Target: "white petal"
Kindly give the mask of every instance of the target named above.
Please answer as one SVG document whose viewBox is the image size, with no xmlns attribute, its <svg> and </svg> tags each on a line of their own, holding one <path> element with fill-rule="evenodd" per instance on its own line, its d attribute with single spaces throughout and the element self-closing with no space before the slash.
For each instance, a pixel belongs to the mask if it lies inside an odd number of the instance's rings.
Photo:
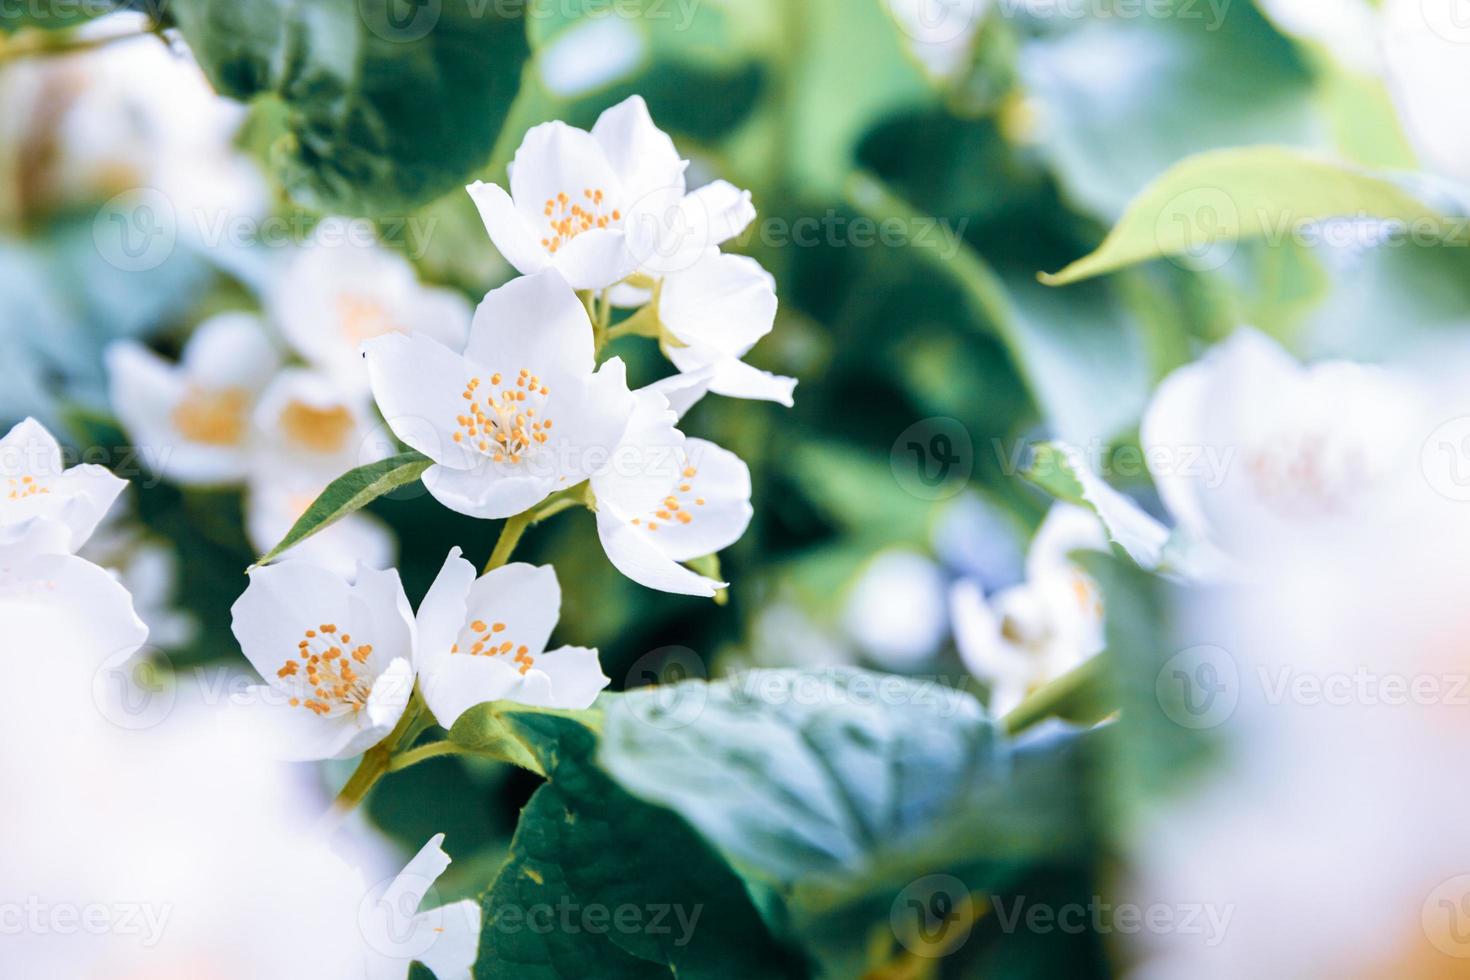
<svg viewBox="0 0 1470 980">
<path fill-rule="evenodd" d="M 392 659 L 403 658 L 412 663 L 414 657 L 415 635 L 414 615 L 396 569 L 379 570 L 359 563 L 350 592 L 349 620 L 352 631 L 365 634 L 363 641 L 373 644 L 374 652 L 367 664 L 369 668 Z M 366 618 L 361 612 L 366 608 Z"/>
<path fill-rule="evenodd" d="M 629 513 L 652 512 L 676 485 L 684 466 L 685 436 L 676 428 L 677 418 L 663 395 L 649 388 L 634 393 L 634 407 L 621 442 L 608 464 L 591 477 L 591 484 L 595 498 Z"/>
<path fill-rule="evenodd" d="M 686 447 L 688 467 L 696 474 L 683 480 L 675 497 L 682 513 L 687 513 L 692 518 L 687 524 L 677 518 L 661 521 L 659 530 L 650 535 L 658 547 L 673 560 L 683 562 L 719 552 L 738 541 L 745 532 L 753 516 L 750 474 L 747 465 L 734 454 L 705 440 L 689 439 Z"/>
<path fill-rule="evenodd" d="M 526 705 L 567 710 L 582 710 L 591 706 L 600 692 L 610 684 L 610 679 L 603 673 L 597 650 L 578 647 L 562 647 L 537 657 L 535 665 L 526 675 L 522 686 L 513 696 L 513 700 Z"/>
<path fill-rule="evenodd" d="M 681 372 L 646 386 L 645 390 L 655 391 L 665 396 L 671 409 L 681 419 L 708 393 L 716 371 L 711 366 L 688 372 Z"/>
<path fill-rule="evenodd" d="M 682 208 L 691 215 L 691 220 L 703 220 L 706 230 L 703 234 L 709 245 L 717 246 L 737 237 L 747 229 L 757 216 L 750 191 L 742 190 L 723 180 L 717 180 L 692 192 L 685 200 Z"/>
<path fill-rule="evenodd" d="M 266 681 L 275 686 L 278 672 L 287 660 L 294 658 L 306 630 L 323 625 L 349 622 L 350 594 L 347 581 L 325 569 L 302 561 L 288 560 L 278 564 L 254 569 L 249 574 L 249 583 L 244 593 L 232 606 L 232 628 L 245 656 Z"/>
<path fill-rule="evenodd" d="M 667 353 L 671 361 L 683 372 L 710 371 L 709 390 L 724 396 L 744 399 L 770 401 L 790 407 L 794 404 L 794 391 L 798 383 L 796 379 L 777 375 L 751 366 L 736 358 L 707 347 L 669 347 Z"/>
<path fill-rule="evenodd" d="M 0 441 L 0 477 L 7 477 L 27 475 L 58 476 L 63 472 L 63 459 L 60 444 L 44 426 L 33 418 L 26 418 L 10 430 Z"/>
<path fill-rule="evenodd" d="M 441 833 L 433 836 L 392 881 L 382 895 L 381 900 L 395 914 L 405 919 L 413 917 L 434 883 L 440 878 L 452 862 L 442 847 L 445 835 Z"/>
<path fill-rule="evenodd" d="M 427 673 L 430 664 L 447 657 L 460 632 L 469 620 L 468 599 L 471 587 L 476 579 L 476 568 L 462 557 L 462 551 L 456 547 L 451 550 L 442 568 L 420 604 L 416 618 L 418 662 L 421 670 Z"/>
<path fill-rule="evenodd" d="M 618 511 L 611 505 L 598 507 L 597 519 L 598 533 L 605 552 L 614 566 L 628 578 L 649 588 L 672 593 L 711 597 L 726 584 L 716 582 L 687 569 L 670 558 L 651 539 L 657 532 L 650 532 L 645 524 L 632 525 L 633 517 Z"/>
<path fill-rule="evenodd" d="M 257 394 L 267 385 L 281 365 L 280 354 L 271 342 L 261 319 L 252 314 L 234 312 L 216 315 L 199 326 L 184 348 L 180 364 L 191 381 L 204 386 L 229 388 L 238 387 Z"/>
<path fill-rule="evenodd" d="M 671 138 L 653 123 L 644 99 L 636 95 L 603 112 L 592 130 L 593 136 L 601 146 L 610 164 L 619 175 L 627 191 L 630 204 L 654 193 L 669 192 L 682 198 L 685 186 L 683 174 L 687 164 L 680 156 Z"/>
<path fill-rule="evenodd" d="M 592 324 L 580 299 L 558 271 L 550 270 L 537 274 L 525 276 L 489 293 L 476 310 L 465 357 L 479 367 L 514 378 L 523 367 L 545 379 L 589 376 L 595 367 Z"/>
<path fill-rule="evenodd" d="M 473 470 L 459 470 L 437 465 L 429 468 L 423 476 L 424 485 L 435 499 L 455 512 L 482 519 L 501 519 L 514 516 L 539 503 L 562 485 L 555 478 L 536 475 L 504 475 L 507 468 L 485 459 Z"/>
<path fill-rule="evenodd" d="M 511 657 L 491 657 L 453 654 L 435 663 L 421 678 L 421 687 L 425 700 L 438 723 L 445 728 L 451 727 L 464 712 L 480 704 L 508 699 L 519 687 L 523 679 Z"/>
<path fill-rule="evenodd" d="M 405 311 L 411 331 L 430 337 L 455 351 L 462 351 L 467 344 L 474 307 L 461 293 L 450 289 L 427 287 L 419 287 L 411 308 Z"/>
<path fill-rule="evenodd" d="M 473 967 L 478 957 L 481 925 L 481 908 L 474 900 L 465 899 L 421 914 L 414 922 L 414 930 L 424 932 L 431 941 L 416 958 L 431 970 L 437 980 L 471 980 Z"/>
<path fill-rule="evenodd" d="M 1074 567 L 1072 553 L 1079 551 L 1095 551 L 1105 553 L 1109 550 L 1108 539 L 1100 520 L 1092 511 L 1079 506 L 1060 502 L 1053 505 L 1035 534 L 1027 554 L 1026 573 L 1030 580 L 1049 573 Z"/>
<path fill-rule="evenodd" d="M 467 403 L 462 396 L 474 373 L 463 357 L 431 339 L 416 335 L 390 334 L 364 344 L 373 393 L 386 422 L 400 440 L 444 466 L 469 470 L 484 458 L 452 440 L 459 416 L 465 414 Z"/>
<path fill-rule="evenodd" d="M 624 205 L 622 184 L 602 148 L 591 134 L 559 122 L 551 122 L 531 128 L 517 151 L 510 173 L 510 192 L 517 209 L 530 228 L 550 228 L 544 208 L 564 193 L 571 201 L 581 203 L 585 190 L 602 190 L 613 209 Z"/>
<path fill-rule="evenodd" d="M 467 188 L 477 208 L 491 240 L 506 262 L 525 275 L 533 275 L 549 267 L 553 258 L 531 231 L 533 227 L 516 207 L 509 194 L 497 185 L 477 181 Z"/>
<path fill-rule="evenodd" d="M 398 658 L 391 661 L 388 667 L 374 682 L 366 707 L 362 714 L 366 716 L 363 731 L 349 747 L 349 754 L 355 754 L 370 748 L 389 734 L 398 723 L 410 700 L 414 686 L 415 676 L 413 667 L 408 659 Z"/>
<path fill-rule="evenodd" d="M 709 347 L 740 358 L 774 327 L 778 303 L 772 277 L 754 260 L 744 256 L 724 254 L 711 250 L 690 269 L 667 277 L 660 297 L 659 316 L 666 329 L 683 344 Z"/>
<path fill-rule="evenodd" d="M 89 538 L 127 484 L 99 465 L 82 465 L 63 472 L 60 445 L 42 425 L 28 418 L 0 440 L 0 527 L 12 527 L 40 518 L 66 526 L 69 532 L 64 550 L 75 551 Z"/>
<path fill-rule="evenodd" d="M 562 273 L 573 288 L 580 290 L 600 290 L 610 287 L 635 272 L 639 260 L 629 248 L 624 229 L 589 229 L 560 249 L 555 258 L 555 267 Z"/>
<path fill-rule="evenodd" d="M 634 408 L 634 399 L 626 380 L 626 367 L 620 358 L 614 357 L 605 362 L 593 377 L 584 384 L 567 386 L 552 395 L 547 407 L 548 417 L 555 419 L 557 429 L 543 450 L 559 461 L 556 476 L 558 489 L 566 488 L 592 476 L 612 458 L 625 433 Z"/>
<path fill-rule="evenodd" d="M 516 647 L 526 646 L 530 655 L 537 656 L 544 650 L 559 618 L 561 602 L 561 591 L 554 567 L 515 563 L 492 571 L 477 580 L 471 588 L 467 604 L 470 619 L 492 624 L 501 623 L 506 625 L 504 632 L 495 636 L 501 643 L 510 642 Z"/>
<path fill-rule="evenodd" d="M 389 732 L 384 732 L 367 745 L 359 748 L 355 743 L 364 737 L 362 729 L 351 714 L 324 717 L 302 707 L 289 705 L 285 694 L 269 685 L 255 685 L 248 689 L 248 703 L 234 710 L 240 713 L 230 719 L 250 725 L 261 743 L 263 755 L 289 762 L 310 762 L 353 757 L 380 740 Z"/>
</svg>

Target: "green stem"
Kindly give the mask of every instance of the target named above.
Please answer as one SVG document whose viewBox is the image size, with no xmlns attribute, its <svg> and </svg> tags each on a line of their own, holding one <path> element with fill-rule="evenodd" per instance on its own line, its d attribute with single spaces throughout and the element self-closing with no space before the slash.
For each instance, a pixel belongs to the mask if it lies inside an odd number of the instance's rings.
<svg viewBox="0 0 1470 980">
<path fill-rule="evenodd" d="M 359 805 L 379 779 L 388 772 L 393 754 L 404 745 L 410 744 L 430 723 L 420 693 L 415 689 L 408 706 L 396 727 L 382 742 L 365 752 L 357 768 L 337 796 L 326 819 L 336 824 Z"/>
<path fill-rule="evenodd" d="M 443 740 L 426 744 L 395 755 L 389 760 L 387 772 L 398 772 L 435 757 L 454 754 L 472 754 L 470 750 L 448 740 Z"/>
<path fill-rule="evenodd" d="M 1105 654 L 1099 654 L 1033 692 L 1003 718 L 1003 723 L 1008 734 L 1014 736 L 1054 716 L 1068 717 L 1077 720 L 1099 720 L 1112 712 L 1111 708 L 1098 708 L 1102 693 L 1099 689 L 1105 676 Z"/>
<path fill-rule="evenodd" d="M 481 574 L 486 574 L 507 564 L 525 532 L 536 520 L 535 510 L 529 510 L 508 519 L 505 524 L 489 559 Z"/>
</svg>

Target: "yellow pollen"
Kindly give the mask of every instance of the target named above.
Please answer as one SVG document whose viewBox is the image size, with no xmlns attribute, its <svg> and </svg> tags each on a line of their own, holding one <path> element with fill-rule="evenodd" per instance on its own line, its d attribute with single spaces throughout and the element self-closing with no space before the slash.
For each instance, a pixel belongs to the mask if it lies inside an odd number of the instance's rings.
<svg viewBox="0 0 1470 980">
<path fill-rule="evenodd" d="M 326 454 L 339 451 L 345 447 L 355 427 L 355 421 L 350 411 L 342 406 L 320 409 L 298 401 L 292 401 L 280 415 L 281 428 L 291 440 L 312 451 Z"/>
<path fill-rule="evenodd" d="M 610 213 L 605 211 L 606 193 L 602 188 L 587 188 L 582 191 L 581 199 L 575 203 L 567 193 L 561 193 L 545 202 L 542 215 L 547 219 L 549 236 L 541 239 L 541 245 L 554 255 L 582 233 L 596 229 L 607 229 L 615 222 L 623 220 L 620 209 L 613 209 Z"/>
<path fill-rule="evenodd" d="M 382 304 L 373 299 L 347 294 L 338 296 L 336 305 L 339 324 L 343 336 L 354 349 L 363 342 L 399 330 Z"/>
<path fill-rule="evenodd" d="M 238 388 L 225 388 L 216 390 L 192 384 L 171 413 L 172 422 L 182 436 L 190 441 L 207 445 L 224 446 L 238 445 L 243 439 L 246 431 L 250 397 L 246 390 Z"/>
<path fill-rule="evenodd" d="M 304 639 L 297 643 L 295 658 L 286 660 L 276 673 L 279 681 L 300 686 L 295 689 L 289 703 L 294 707 L 302 707 L 322 717 L 360 712 L 366 705 L 371 692 L 371 680 L 354 669 L 350 661 L 364 664 L 371 652 L 371 644 L 360 645 L 348 656 L 342 647 L 332 643 L 338 631 L 336 624 L 323 624 L 313 629 L 304 630 Z M 344 632 L 339 635 L 344 644 L 351 641 L 350 634 Z M 304 672 L 305 677 L 292 681 Z"/>
<path fill-rule="evenodd" d="M 13 500 L 19 500 L 41 495 L 50 495 L 51 489 L 31 476 L 24 476 L 18 479 L 14 478 L 7 478 L 7 487 L 9 491 L 6 499 Z"/>
</svg>

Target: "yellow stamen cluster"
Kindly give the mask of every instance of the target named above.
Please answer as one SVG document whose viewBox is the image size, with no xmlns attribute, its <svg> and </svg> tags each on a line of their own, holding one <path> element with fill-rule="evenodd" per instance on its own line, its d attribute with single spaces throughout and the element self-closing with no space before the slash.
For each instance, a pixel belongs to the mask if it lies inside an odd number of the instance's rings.
<svg viewBox="0 0 1470 980">
<path fill-rule="evenodd" d="M 325 454 L 338 452 L 345 447 L 355 427 L 355 421 L 350 410 L 343 406 L 319 408 L 300 401 L 293 401 L 286 406 L 280 417 L 280 423 L 284 432 L 293 442 L 310 451 Z"/>
<path fill-rule="evenodd" d="M 217 446 L 236 446 L 242 441 L 247 429 L 247 416 L 251 400 L 248 391 L 238 388 L 213 389 L 200 385 L 191 385 L 172 412 L 172 422 L 181 435 L 192 442 Z"/>
<path fill-rule="evenodd" d="M 346 339 L 354 348 L 363 342 L 396 331 L 400 329 L 384 306 L 375 299 L 349 294 L 342 294 L 337 297 L 336 309 L 341 331 Z"/>
<path fill-rule="evenodd" d="M 655 532 L 665 523 L 691 524 L 694 519 L 694 513 L 690 507 L 690 500 L 684 498 L 694 492 L 694 479 L 697 475 L 697 468 L 688 465 L 681 473 L 681 481 L 678 485 L 675 492 L 664 499 L 660 508 L 654 511 L 653 515 L 645 521 L 641 519 L 633 519 L 631 523 L 636 526 L 646 526 L 648 531 Z M 706 499 L 692 496 L 692 504 L 694 508 L 706 506 Z"/>
<path fill-rule="evenodd" d="M 518 464 L 527 451 L 548 441 L 553 420 L 538 414 L 538 409 L 543 409 L 549 389 L 538 376 L 523 367 L 512 385 L 504 383 L 503 375 L 496 373 L 489 378 L 490 394 L 480 395 L 482 378 L 471 378 L 461 396 L 469 403 L 469 413 L 457 416 L 458 429 L 453 436 L 455 442 L 468 445 L 491 457 L 494 462 Z"/>
<path fill-rule="evenodd" d="M 291 697 L 289 704 L 308 709 L 321 717 L 345 710 L 357 713 L 365 706 L 371 692 L 371 680 L 363 676 L 357 668 L 365 664 L 373 652 L 372 644 L 354 645 L 350 634 L 339 632 L 335 624 L 324 624 L 315 629 L 306 630 L 294 658 L 286 660 L 276 675 L 281 680 L 294 679 L 305 688 L 303 697 Z"/>
<path fill-rule="evenodd" d="M 622 212 L 616 208 L 604 213 L 605 193 L 602 189 L 590 189 L 583 190 L 582 201 L 574 202 L 567 193 L 559 193 L 556 198 L 546 200 L 543 213 L 549 224 L 551 236 L 542 239 L 542 244 L 553 256 L 568 243 L 584 232 L 595 229 L 607 229 L 612 223 L 622 221 Z"/>
<path fill-rule="evenodd" d="M 52 490 L 32 476 L 23 476 L 18 478 L 7 478 L 8 500 L 14 500 L 25 499 L 33 496 L 50 494 Z"/>
<path fill-rule="evenodd" d="M 525 645 L 516 645 L 509 641 L 498 641 L 496 637 L 507 629 L 506 624 L 502 622 L 488 624 L 483 620 L 478 619 L 470 624 L 470 631 L 475 638 L 470 650 L 464 651 L 458 643 L 451 648 L 451 653 L 456 654 L 462 653 L 473 656 L 503 656 L 509 654 L 514 650 L 514 662 L 518 665 L 520 674 L 525 675 L 534 664 L 535 660 Z"/>
</svg>

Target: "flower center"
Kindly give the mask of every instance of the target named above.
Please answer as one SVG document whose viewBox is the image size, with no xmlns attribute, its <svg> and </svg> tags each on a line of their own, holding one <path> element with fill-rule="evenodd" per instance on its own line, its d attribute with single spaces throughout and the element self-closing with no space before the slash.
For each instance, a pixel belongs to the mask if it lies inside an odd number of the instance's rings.
<svg viewBox="0 0 1470 980">
<path fill-rule="evenodd" d="M 1371 466 L 1359 447 L 1334 446 L 1329 433 L 1312 432 L 1279 437 L 1274 444 L 1260 449 L 1247 457 L 1247 469 L 1257 494 L 1268 506 L 1287 518 L 1303 518 L 1317 515 L 1339 513 L 1347 508 L 1356 490 L 1372 480 Z"/>
<path fill-rule="evenodd" d="M 249 392 L 239 388 L 212 389 L 192 384 L 172 413 L 172 420 L 179 433 L 192 442 L 220 446 L 235 446 L 242 441 L 246 428 L 246 418 L 250 400 Z"/>
<path fill-rule="evenodd" d="M 576 202 L 566 193 L 559 193 L 556 198 L 546 200 L 544 211 L 550 230 L 550 237 L 542 238 L 542 245 L 553 255 L 583 232 L 595 229 L 606 229 L 614 222 L 621 222 L 622 212 L 615 208 L 608 210 L 604 191 L 600 189 L 584 189 L 581 200 Z"/>
<path fill-rule="evenodd" d="M 394 332 L 399 328 L 383 304 L 373 299 L 349 294 L 342 294 L 337 297 L 337 311 L 341 330 L 351 345 L 355 347 L 368 340 Z"/>
<path fill-rule="evenodd" d="M 326 454 L 340 451 L 346 443 L 355 425 L 353 415 L 346 407 L 319 408 L 294 400 L 285 408 L 280 417 L 281 426 L 287 436 L 296 443 L 312 451 Z"/>
<path fill-rule="evenodd" d="M 481 378 L 471 378 L 461 396 L 470 403 L 468 414 L 457 416 L 458 429 L 453 436 L 455 442 L 472 446 L 498 463 L 518 464 L 528 451 L 548 441 L 552 420 L 543 414 L 549 388 L 535 375 L 523 367 L 513 385 L 505 385 L 502 374 L 496 373 L 489 377 L 490 392 L 480 395 Z"/>
<path fill-rule="evenodd" d="M 286 660 L 277 673 L 278 679 L 294 686 L 297 694 L 288 703 L 309 710 L 320 716 L 335 716 L 349 711 L 355 715 L 365 706 L 371 693 L 371 679 L 358 671 L 374 652 L 371 644 L 353 645 L 352 636 L 340 632 L 334 624 L 324 624 L 306 631 L 294 657 Z"/>
<path fill-rule="evenodd" d="M 636 526 L 645 526 L 649 532 L 655 532 L 664 524 L 675 523 L 688 526 L 695 520 L 695 509 L 705 506 L 706 499 L 696 494 L 695 482 L 698 472 L 694 466 L 687 465 L 680 473 L 680 481 L 673 492 L 662 501 L 662 506 L 656 509 L 648 519 L 633 518 L 630 523 Z"/>
<path fill-rule="evenodd" d="M 483 620 L 478 619 L 469 624 L 470 635 L 474 642 L 469 650 L 462 650 L 458 643 L 451 648 L 451 654 L 461 654 L 473 656 L 506 656 L 514 652 L 514 661 L 518 666 L 520 674 L 524 675 L 531 669 L 535 662 L 534 656 L 530 655 L 528 646 L 517 645 L 510 641 L 502 640 L 499 635 L 506 631 L 506 624 L 499 622 L 488 624 Z"/>
<path fill-rule="evenodd" d="M 51 493 L 51 489 L 42 482 L 31 476 L 22 476 L 17 478 L 7 478 L 6 483 L 8 492 L 7 499 L 12 500 L 18 500 Z"/>
</svg>

